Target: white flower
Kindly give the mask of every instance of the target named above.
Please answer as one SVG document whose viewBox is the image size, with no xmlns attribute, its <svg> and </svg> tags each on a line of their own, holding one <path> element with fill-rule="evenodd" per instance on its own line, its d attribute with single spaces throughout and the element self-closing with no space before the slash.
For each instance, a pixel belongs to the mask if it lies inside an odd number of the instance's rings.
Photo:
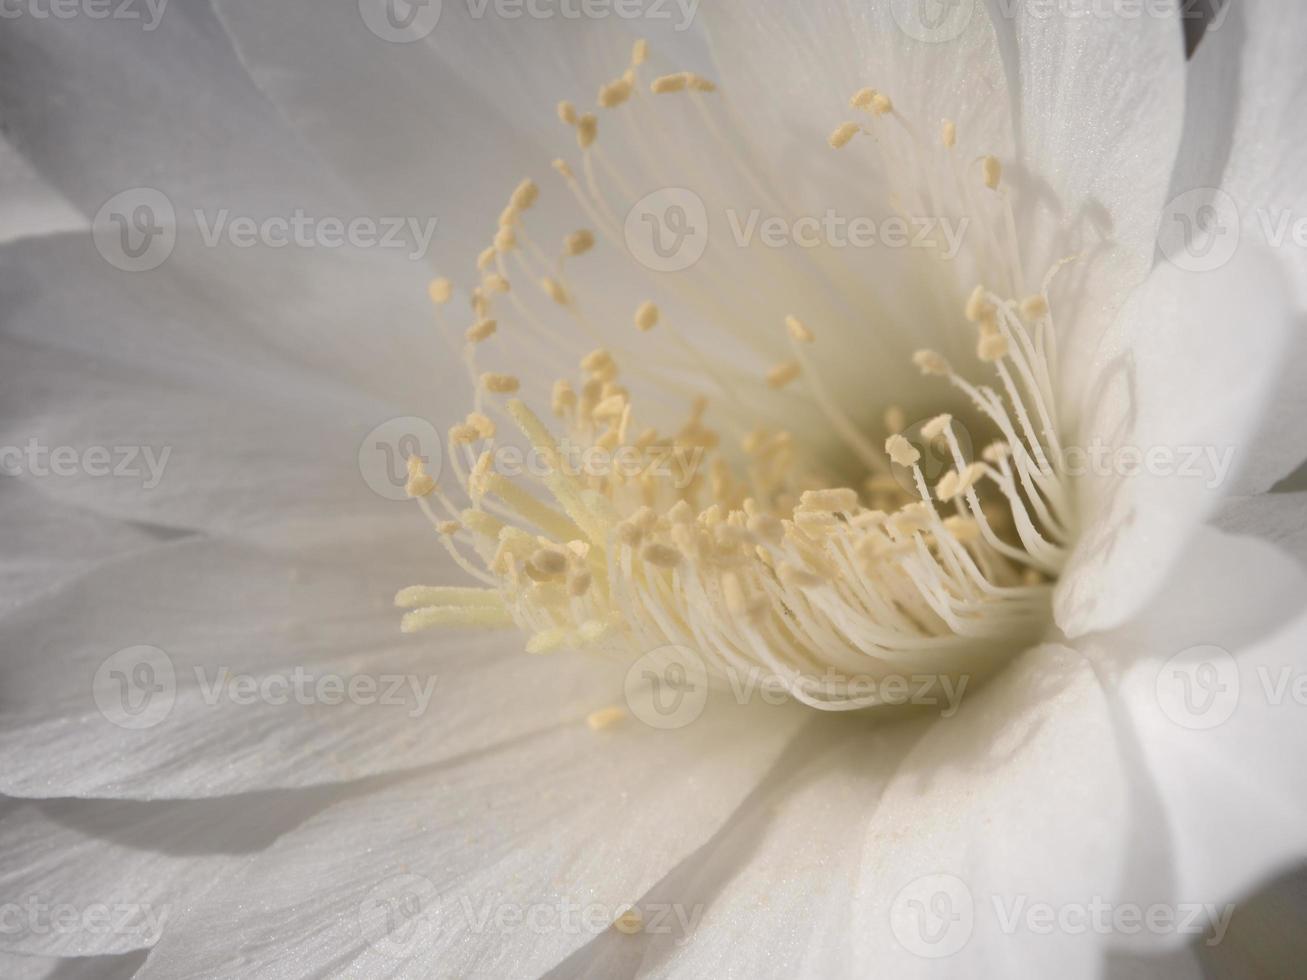
<svg viewBox="0 0 1307 980">
<path fill-rule="evenodd" d="M 177 976 L 1094 975 L 1111 960 L 1225 939 L 1232 908 L 1307 849 L 1303 499 L 1271 489 L 1306 460 L 1299 327 L 1304 137 L 1297 113 L 1307 12 L 1245 0 L 1186 62 L 1175 8 L 1100 5 L 1091 12 L 885 2 L 706 4 L 687 32 L 606 16 L 480 14 L 477 4 L 413 7 L 407 28 L 376 5 L 219 2 L 166 10 L 150 24 L 16 15 L 5 31 L 2 251 L 4 535 L 1 949 L 5 975 L 46 976 L 82 956 L 99 975 Z M 413 255 L 368 238 L 362 216 L 394 230 Z M 614 474 L 624 446 L 665 472 Z M 610 469 L 573 473 L 564 449 Z"/>
</svg>

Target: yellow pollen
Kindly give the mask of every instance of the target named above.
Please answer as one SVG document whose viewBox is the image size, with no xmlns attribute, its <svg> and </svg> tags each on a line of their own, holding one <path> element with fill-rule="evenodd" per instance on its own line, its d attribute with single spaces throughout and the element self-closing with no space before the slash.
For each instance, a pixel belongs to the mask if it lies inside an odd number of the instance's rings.
<svg viewBox="0 0 1307 980">
<path fill-rule="evenodd" d="M 486 290 L 490 292 L 508 292 L 510 288 L 508 280 L 498 273 L 489 273 L 482 282 Z"/>
<path fill-rule="evenodd" d="M 586 717 L 586 724 L 591 730 L 597 732 L 611 728 L 623 721 L 628 715 L 627 709 L 614 705 L 593 712 Z"/>
<path fill-rule="evenodd" d="M 957 131 L 956 124 L 951 120 L 946 119 L 942 121 L 940 134 L 941 144 L 947 148 L 952 148 L 956 145 Z"/>
<path fill-rule="evenodd" d="M 482 250 L 478 257 L 476 265 L 479 271 L 483 272 L 489 268 L 495 260 L 496 256 L 496 250 L 493 245 Z"/>
<path fill-rule="evenodd" d="M 648 42 L 644 39 L 637 39 L 633 44 L 630 62 L 631 66 L 640 66 L 646 62 L 648 55 Z"/>
<path fill-rule="evenodd" d="M 529 178 L 523 180 L 514 191 L 510 201 L 510 206 L 519 212 L 527 210 L 532 207 L 539 197 L 539 189 L 535 182 Z"/>
<path fill-rule="evenodd" d="M 801 366 L 797 360 L 789 360 L 773 366 L 766 374 L 766 384 L 773 389 L 780 389 L 797 379 L 801 372 Z"/>
<path fill-rule="evenodd" d="M 664 94 L 682 91 L 687 87 L 688 77 L 685 72 L 657 77 L 651 84 L 651 93 L 656 94 Z"/>
<path fill-rule="evenodd" d="M 434 305 L 443 305 L 451 299 L 453 290 L 452 282 L 448 278 L 438 277 L 431 280 L 428 286 L 428 297 Z"/>
<path fill-rule="evenodd" d="M 883 116 L 893 111 L 893 104 L 890 98 L 882 93 L 877 92 L 872 96 L 870 108 L 872 112 L 878 116 Z"/>
<path fill-rule="evenodd" d="M 983 175 L 986 186 L 992 190 L 996 190 L 1000 183 L 1002 175 L 1002 168 L 1001 164 L 997 158 L 993 156 L 986 156 L 983 160 Z"/>
<path fill-rule="evenodd" d="M 834 130 L 828 138 L 829 145 L 834 149 L 840 149 L 846 146 L 860 130 L 860 123 L 850 121 L 842 124 Z"/>
<path fill-rule="evenodd" d="M 495 333 L 497 328 L 497 321 L 490 319 L 484 319 L 468 328 L 465 335 L 468 342 L 473 343 L 479 343 L 487 339 Z"/>
<path fill-rule="evenodd" d="M 595 236 L 590 230 L 582 229 L 567 235 L 564 244 L 564 251 L 571 256 L 579 256 L 589 251 L 595 244 Z"/>
<path fill-rule="evenodd" d="M 487 372 L 482 374 L 480 380 L 483 387 L 489 392 L 497 394 L 509 394 L 516 393 L 520 388 L 520 380 L 513 375 Z"/>
<path fill-rule="evenodd" d="M 857 491 L 847 488 L 835 488 L 829 489 L 804 491 L 801 497 L 801 505 L 804 509 L 837 513 L 842 512 L 852 512 L 858 509 L 859 504 Z"/>
<path fill-rule="evenodd" d="M 907 467 L 915 465 L 920 459 L 920 453 L 909 441 L 900 434 L 894 434 L 886 441 L 885 448 L 890 457 L 896 464 Z"/>
<path fill-rule="evenodd" d="M 1029 321 L 1038 320 L 1049 313 L 1049 307 L 1045 298 L 1041 295 L 1032 295 L 1021 302 L 1019 307 L 1022 317 Z"/>
<path fill-rule="evenodd" d="M 798 342 L 807 343 L 812 343 L 815 339 L 812 331 L 801 321 L 792 315 L 787 317 L 785 323 L 791 337 Z"/>
<path fill-rule="evenodd" d="M 540 280 L 540 285 L 544 292 L 559 305 L 567 305 L 569 300 L 568 295 L 564 287 L 555 279 L 551 277 L 545 277 Z"/>
<path fill-rule="evenodd" d="M 503 254 L 517 246 L 516 236 L 510 226 L 499 227 L 494 239 L 494 247 L 499 253 Z"/>
<path fill-rule="evenodd" d="M 947 376 L 950 372 L 949 364 L 941 355 L 934 351 L 923 349 L 914 353 L 913 362 L 924 375 Z"/>
<path fill-rule="evenodd" d="M 637 309 L 634 315 L 634 323 L 637 329 L 643 332 L 650 330 L 658 323 L 660 316 L 659 308 L 651 301 L 644 301 Z"/>
<path fill-rule="evenodd" d="M 577 112 L 574 105 L 568 101 L 560 101 L 557 105 L 557 114 L 560 121 L 567 125 L 575 125 L 578 117 Z"/>
<path fill-rule="evenodd" d="M 588 149 L 594 142 L 597 137 L 598 129 L 598 121 L 596 116 L 590 112 L 579 117 L 577 123 L 577 139 L 579 147 L 583 150 Z"/>
<path fill-rule="evenodd" d="M 608 109 L 616 107 L 627 101 L 632 93 L 632 85 L 624 78 L 606 84 L 601 87 L 597 100 L 600 107 Z"/>
<path fill-rule="evenodd" d="M 687 73 L 686 81 L 687 85 L 691 90 L 709 93 L 715 92 L 717 87 L 715 83 L 705 77 L 692 73 Z"/>
<path fill-rule="evenodd" d="M 640 553 L 643 560 L 655 566 L 671 569 L 677 567 L 681 562 L 683 557 L 677 549 L 668 545 L 654 542 L 646 544 Z"/>
<path fill-rule="evenodd" d="M 995 312 L 995 307 L 987 298 L 985 289 L 983 285 L 977 285 L 969 296 L 965 308 L 965 315 L 968 320 L 975 323 L 992 316 Z"/>
<path fill-rule="evenodd" d="M 422 459 L 416 456 L 410 456 L 407 461 L 407 467 L 408 477 L 406 482 L 405 491 L 410 498 L 416 498 L 428 496 L 436 489 L 436 481 L 426 473 Z"/>
<path fill-rule="evenodd" d="M 614 927 L 620 932 L 627 935 L 635 935 L 641 932 L 643 924 L 642 913 L 636 908 L 632 907 L 618 916 L 614 923 Z"/>
<path fill-rule="evenodd" d="M 865 109 L 869 107 L 877 93 L 873 88 L 862 88 L 856 92 L 850 97 L 849 104 L 851 108 Z"/>
<path fill-rule="evenodd" d="M 931 419 L 922 429 L 922 432 L 925 437 L 932 440 L 936 439 L 943 435 L 947 430 L 952 420 L 952 416 L 948 414 L 941 414 Z"/>
<path fill-rule="evenodd" d="M 997 362 L 1007 355 L 1009 349 L 1007 339 L 1001 334 L 995 333 L 982 336 L 978 342 L 977 355 L 981 361 L 988 363 Z"/>
<path fill-rule="evenodd" d="M 886 431 L 893 433 L 902 431 L 906 426 L 907 421 L 906 414 L 902 408 L 898 406 L 890 406 L 884 413 L 883 421 Z"/>
<path fill-rule="evenodd" d="M 560 158 L 553 160 L 552 166 L 555 170 L 566 179 L 572 179 L 574 176 L 571 166 L 564 160 Z"/>
</svg>

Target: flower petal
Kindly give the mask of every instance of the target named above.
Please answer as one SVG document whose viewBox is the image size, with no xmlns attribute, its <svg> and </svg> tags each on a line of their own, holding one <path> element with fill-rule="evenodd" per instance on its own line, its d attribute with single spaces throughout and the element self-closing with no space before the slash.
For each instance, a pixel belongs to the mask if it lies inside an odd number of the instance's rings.
<svg viewBox="0 0 1307 980">
<path fill-rule="evenodd" d="M 624 904 L 637 902 L 661 877 L 710 838 L 762 777 L 805 716 L 790 708 L 745 707 L 713 700 L 698 721 L 679 730 L 654 731 L 631 719 L 598 733 L 576 723 L 328 809 L 277 844 L 242 875 L 220 885 L 157 946 L 140 976 L 280 977 L 292 962 L 297 972 L 342 971 L 355 975 L 539 975 L 614 922 Z"/>
<path fill-rule="evenodd" d="M 4 648 L 14 652 L 3 664 L 3 793 L 29 797 L 196 798 L 267 788 L 320 785 L 429 764 L 571 722 L 621 696 L 623 666 L 589 658 L 527 656 L 519 635 L 408 637 L 399 634 L 399 612 L 390 603 L 398 589 L 416 582 L 461 582 L 461 572 L 427 548 L 414 548 L 392 533 L 360 542 L 327 539 L 280 553 L 232 543 L 184 540 L 100 567 L 0 621 Z"/>
<path fill-rule="evenodd" d="M 7 951 L 40 956 L 101 956 L 149 948 L 157 942 L 171 917 L 196 902 L 222 876 L 331 801 L 327 792 L 320 790 L 295 793 L 267 793 L 200 801 L 168 801 L 151 803 L 72 800 L 0 802 L 0 842 L 5 858 L 0 864 L 0 884 L 8 901 L 1 943 Z"/>
<path fill-rule="evenodd" d="M 0 138 L 0 244 L 31 236 L 47 235 L 67 231 L 85 230 L 90 222 L 41 177 L 7 139 Z"/>
<path fill-rule="evenodd" d="M 1195 529 L 1230 490 L 1234 469 L 1244 464 L 1282 365 L 1279 360 L 1290 330 L 1290 298 L 1279 269 L 1262 254 L 1249 249 L 1218 271 L 1188 273 L 1168 264 L 1160 265 L 1123 312 L 1095 358 L 1077 442 L 1064 455 L 1079 474 L 1081 534 L 1055 594 L 1055 613 L 1059 626 L 1071 637 L 1121 624 L 1154 594 Z"/>
<path fill-rule="evenodd" d="M 1307 38 L 1307 9 L 1260 0 L 1222 5 L 1190 64 L 1184 140 L 1165 221 L 1179 223 L 1193 220 L 1205 204 L 1213 205 L 1224 228 L 1232 227 L 1235 235 L 1217 243 L 1218 252 L 1247 244 L 1267 245 L 1289 267 L 1299 312 L 1307 311 L 1307 244 L 1303 237 L 1307 195 L 1301 176 L 1307 166 L 1307 138 L 1300 121 L 1300 108 L 1307 81 L 1307 68 L 1299 54 Z M 1307 460 L 1307 432 L 1297 422 L 1307 411 L 1307 400 L 1301 380 L 1307 370 L 1307 335 L 1301 317 L 1292 348 L 1287 352 L 1285 377 L 1276 390 L 1271 425 L 1257 442 L 1252 463 L 1239 482 L 1242 493 L 1265 491 Z"/>
<path fill-rule="evenodd" d="M 1292 559 L 1264 543 L 1205 529 L 1184 557 L 1172 582 L 1136 625 L 1085 645 L 1116 689 L 1160 802 L 1167 828 L 1168 880 L 1152 884 L 1171 887 L 1173 900 L 1213 902 L 1237 899 L 1272 875 L 1307 858 L 1307 831 L 1300 816 L 1307 801 L 1307 781 L 1299 761 L 1307 746 L 1307 711 L 1303 711 L 1307 668 L 1307 575 Z"/>
</svg>

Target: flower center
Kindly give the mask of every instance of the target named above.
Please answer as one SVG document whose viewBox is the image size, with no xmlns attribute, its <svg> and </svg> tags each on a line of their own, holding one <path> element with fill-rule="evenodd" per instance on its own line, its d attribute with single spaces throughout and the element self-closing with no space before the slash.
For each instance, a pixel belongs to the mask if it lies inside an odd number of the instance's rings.
<svg viewBox="0 0 1307 980">
<path fill-rule="evenodd" d="M 896 176 L 893 200 L 905 213 L 964 215 L 972 228 L 965 254 L 950 258 L 950 274 L 989 283 L 958 291 L 957 328 L 974 336 L 974 356 L 962 370 L 931 349 L 911 356 L 925 380 L 968 408 L 967 420 L 941 413 L 908 431 L 904 409 L 885 404 L 879 432 L 849 412 L 817 363 L 825 327 L 804 320 L 804 310 L 781 311 L 767 328 L 785 334 L 789 356 L 750 378 L 688 341 L 650 299 L 632 298 L 632 338 L 652 341 L 675 369 L 658 374 L 659 358 L 642 352 L 631 361 L 603 346 L 582 357 L 574 375 L 555 380 L 548 401 L 554 422 L 546 423 L 519 393 L 524 378 L 481 369 L 481 354 L 505 323 L 558 349 L 557 317 L 597 336 L 571 268 L 601 239 L 627 254 L 610 196 L 631 201 L 620 172 L 602 153 L 597 116 L 560 103 L 559 118 L 575 130 L 582 165 L 554 164 L 593 229 L 569 233 L 558 260 L 550 260 L 528 235 L 527 216 L 540 195 L 533 181 L 519 184 L 481 258 L 462 352 L 476 391 L 473 412 L 449 430 L 446 461 L 466 502 L 452 498 L 411 458 L 408 490 L 432 522 L 451 557 L 485 588 L 414 586 L 397 595 L 406 632 L 433 627 L 517 627 L 527 635 L 527 652 L 596 648 L 619 654 L 689 646 L 717 678 L 759 669 L 778 679 L 794 699 L 821 709 L 848 710 L 882 703 L 875 679 L 916 674 L 984 676 L 1046 628 L 1051 587 L 1066 558 L 1071 509 L 1059 438 L 1054 321 L 1047 290 L 1061 263 L 1048 271 L 1037 291 L 1027 292 L 1011 202 L 997 158 L 957 159 L 957 126 L 945 119 L 928 142 L 883 93 L 864 88 L 849 101 L 866 119 L 841 125 L 828 140 L 837 151 L 870 136 L 884 174 Z M 712 83 L 692 73 L 667 74 L 642 87 L 638 76 L 649 52 L 639 41 L 624 75 L 600 88 L 597 108 L 613 113 L 665 95 L 688 101 L 720 140 Z M 754 407 L 768 394 L 802 399 L 817 430 L 757 423 Z M 672 426 L 652 426 L 622 371 L 659 396 L 679 397 L 689 412 Z M 505 473 L 500 429 L 522 435 L 532 465 Z M 437 278 L 430 289 L 439 314 L 454 296 L 451 282 Z M 987 448 L 972 458 L 970 432 L 981 426 L 991 433 Z M 813 447 L 838 445 L 835 461 Z"/>
</svg>

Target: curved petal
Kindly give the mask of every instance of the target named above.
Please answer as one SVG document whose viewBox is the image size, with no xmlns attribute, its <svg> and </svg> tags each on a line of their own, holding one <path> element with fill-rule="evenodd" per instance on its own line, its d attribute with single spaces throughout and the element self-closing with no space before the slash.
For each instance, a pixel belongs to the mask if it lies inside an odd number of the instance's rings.
<svg viewBox="0 0 1307 980">
<path fill-rule="evenodd" d="M 1233 498 L 1223 503 L 1212 523 L 1228 533 L 1256 538 L 1273 544 L 1307 566 L 1307 492 L 1259 494 L 1254 496 Z"/>
<path fill-rule="evenodd" d="M 1172 898 L 1218 903 L 1238 899 L 1270 876 L 1307 858 L 1307 832 L 1300 817 L 1307 802 L 1307 781 L 1298 762 L 1307 743 L 1307 713 L 1304 709 L 1307 672 L 1307 575 L 1292 559 L 1264 543 L 1205 529 L 1185 556 L 1173 581 L 1146 615 L 1129 628 L 1086 644 L 1087 653 L 1102 666 L 1134 732 L 1149 776 L 1159 795 L 1171 849 Z"/>
<path fill-rule="evenodd" d="M 27 237 L 89 229 L 89 220 L 75 208 L 40 176 L 7 139 L 0 139 L 0 244 Z"/>
<path fill-rule="evenodd" d="M 1133 828 L 1135 791 L 1105 696 L 1091 667 L 1075 650 L 1045 646 L 1023 655 L 983 689 L 970 696 L 954 717 L 935 721 L 915 743 L 909 743 L 870 818 L 862 846 L 861 876 L 850 924 L 857 956 L 897 976 L 972 975 L 1036 975 L 1056 969 L 1059 975 L 1094 976 L 1110 932 L 1045 930 L 1028 914 L 1034 907 L 1087 907 L 1097 898 L 1116 899 Z"/>
<path fill-rule="evenodd" d="M 0 864 L 0 887 L 9 900 L 0 942 L 7 951 L 43 956 L 104 956 L 149 948 L 157 942 L 173 916 L 197 902 L 222 877 L 244 864 L 245 860 L 331 801 L 327 792 L 320 790 L 295 793 L 267 793 L 202 801 L 142 803 L 119 801 L 5 801 L 0 804 L 0 842 L 5 858 Z"/>
<path fill-rule="evenodd" d="M 1244 466 L 1282 365 L 1280 361 L 1291 327 L 1289 294 L 1278 266 L 1250 248 L 1218 271 L 1187 272 L 1171 265 L 1160 265 L 1122 314 L 1095 358 L 1077 443 L 1065 452 L 1068 472 L 1075 468 L 1080 497 L 1080 536 L 1054 596 L 1057 623 L 1070 637 L 1122 624 L 1154 594 L 1195 529 L 1230 490 L 1238 468 Z"/>
<path fill-rule="evenodd" d="M 0 953 L 0 968 L 5 976 L 14 980 L 129 980 L 144 961 L 144 953 L 134 953 L 105 957 L 59 958 Z"/>
<path fill-rule="evenodd" d="M 522 654 L 519 634 L 401 636 L 392 598 L 399 588 L 419 582 L 462 581 L 453 564 L 405 540 L 423 527 L 414 513 L 414 533 L 373 535 L 363 542 L 328 538 L 281 553 L 230 543 L 186 540 L 107 564 L 0 621 L 4 647 L 14 653 L 3 665 L 3 792 L 28 797 L 196 798 L 267 788 L 329 784 L 454 758 L 583 717 L 620 696 L 623 666 L 591 658 L 556 660 Z"/>
<path fill-rule="evenodd" d="M 1290 270 L 1299 312 L 1307 310 L 1307 190 L 1301 176 L 1307 166 L 1307 129 L 1302 125 L 1300 107 L 1307 94 L 1307 71 L 1299 54 L 1307 37 L 1307 9 L 1260 0 L 1223 5 L 1190 64 L 1188 101 L 1183 147 L 1171 190 L 1173 203 L 1165 219 L 1172 222 L 1190 221 L 1205 203 L 1215 207 L 1223 226 L 1235 232 L 1218 243 L 1219 254 L 1253 243 L 1269 247 Z M 1286 358 L 1287 370 L 1273 402 L 1272 424 L 1258 441 L 1253 465 L 1241 480 L 1241 492 L 1263 492 L 1307 460 L 1307 434 L 1297 422 L 1307 409 L 1301 379 L 1307 368 L 1307 342 L 1301 316 L 1293 347 Z"/>
<path fill-rule="evenodd" d="M 269 527 L 305 518 L 373 513 L 388 503 L 370 491 L 358 460 L 368 431 L 392 418 L 448 418 L 448 402 L 462 402 L 461 370 L 430 323 L 419 279 L 378 255 L 267 251 L 261 255 L 230 247 L 181 249 L 163 269 L 141 274 L 121 272 L 99 258 L 86 240 L 67 236 L 9 246 L 0 280 L 5 416 L 2 441 L 25 457 L 11 462 L 34 488 L 114 516 L 186 528 L 229 531 Z M 47 455 L 61 446 L 78 461 L 54 473 Z M 80 464 L 93 445 L 112 458 L 93 468 Z M 439 436 L 429 422 L 423 450 L 438 451 Z M 390 328 L 386 342 L 377 339 L 377 318 Z M 30 443 L 41 457 L 26 455 Z"/>
<path fill-rule="evenodd" d="M 792 710 L 712 702 L 698 721 L 679 730 L 655 731 L 630 720 L 596 733 L 577 723 L 329 809 L 274 846 L 244 874 L 219 886 L 156 947 L 140 976 L 274 977 L 293 964 L 297 972 L 341 971 L 367 976 L 539 975 L 594 936 L 611 928 L 624 905 L 637 901 L 659 879 L 710 837 L 761 779 L 805 715 Z M 231 936 L 240 936 L 243 955 L 233 958 Z"/>
</svg>

